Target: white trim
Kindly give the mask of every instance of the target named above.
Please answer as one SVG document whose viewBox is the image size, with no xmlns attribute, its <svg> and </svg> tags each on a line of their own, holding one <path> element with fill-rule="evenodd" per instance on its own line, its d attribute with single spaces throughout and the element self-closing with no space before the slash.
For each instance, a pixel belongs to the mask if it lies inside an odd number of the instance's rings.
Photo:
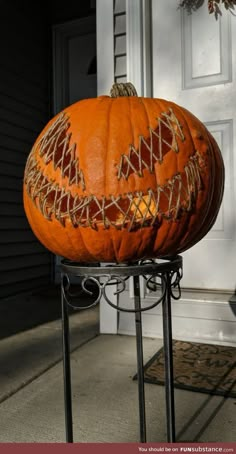
<svg viewBox="0 0 236 454">
<path fill-rule="evenodd" d="M 114 16 L 113 1 L 109 0 L 97 0 L 96 16 L 97 18 L 97 92 L 98 96 L 103 95 L 109 95 L 111 87 L 114 82 Z"/>
<path fill-rule="evenodd" d="M 105 334 L 117 334 L 118 332 L 118 311 L 109 305 L 103 296 L 100 301 L 100 333 Z M 118 305 L 118 298 L 116 294 L 115 296 L 115 293 L 117 289 L 116 285 L 108 287 L 106 287 L 106 295 L 113 304 Z"/>
<path fill-rule="evenodd" d="M 151 0 L 142 0 L 143 6 L 142 10 L 143 24 L 142 22 L 143 30 L 143 87 L 144 93 L 143 91 L 143 96 L 148 97 L 153 97 L 152 74 L 152 15 Z"/>
<path fill-rule="evenodd" d="M 103 95 L 109 95 L 112 86 L 114 82 L 114 10 L 113 1 L 109 0 L 97 0 L 96 12 L 97 28 L 97 92 L 98 96 Z M 100 332 L 103 333 L 117 334 L 118 315 L 116 310 L 109 305 L 102 296 L 100 303 Z M 107 289 L 109 299 L 115 304 L 117 304 L 117 297 L 114 293 L 114 287 Z"/>
<path fill-rule="evenodd" d="M 152 97 L 152 67 L 151 63 L 152 59 L 151 56 L 152 52 L 151 47 L 151 0 L 126 0 L 127 48 L 127 81 L 132 82 L 137 90 L 139 96 Z"/>
<path fill-rule="evenodd" d="M 214 344 L 236 346 L 235 329 L 236 298 L 228 293 L 209 292 L 190 290 L 182 290 L 182 298 L 178 301 L 172 300 L 172 325 L 173 339 L 179 339 L 194 342 L 200 342 Z M 160 304 L 155 308 L 143 313 L 142 320 L 143 336 L 163 338 L 162 308 Z M 133 314 L 121 313 L 120 317 L 118 333 L 124 335 L 135 335 L 135 322 Z M 127 308 L 133 307 L 133 300 L 129 299 L 128 291 L 125 296 L 124 294 L 120 302 L 120 306 Z M 155 297 L 150 297 L 141 302 L 144 307 L 150 305 L 155 301 Z"/>
</svg>

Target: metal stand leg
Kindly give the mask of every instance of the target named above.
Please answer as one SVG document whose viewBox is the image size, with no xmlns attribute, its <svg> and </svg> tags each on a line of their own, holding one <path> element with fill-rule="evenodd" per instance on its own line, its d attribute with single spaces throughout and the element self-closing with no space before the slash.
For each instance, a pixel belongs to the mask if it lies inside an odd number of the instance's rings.
<svg viewBox="0 0 236 454">
<path fill-rule="evenodd" d="M 61 292 L 62 314 L 62 330 L 63 352 L 63 359 L 64 381 L 64 390 L 65 412 L 66 439 L 66 443 L 73 443 L 73 432 L 72 409 L 71 383 L 71 377 L 70 354 L 70 345 L 69 322 L 67 302 L 65 301 L 64 294 L 62 286 L 61 287 Z"/>
<path fill-rule="evenodd" d="M 62 279 L 61 284 L 62 310 L 63 352 L 64 380 L 65 414 L 66 438 L 67 443 L 73 443 L 73 426 L 71 380 L 70 349 L 68 305 L 78 310 L 84 309 L 84 305 L 74 304 L 73 297 L 73 292 L 70 292 L 70 276 L 81 277 L 83 282 L 82 289 L 85 293 L 90 293 L 85 285 L 92 280 L 93 284 L 97 286 L 98 296 L 96 291 L 95 301 L 88 307 L 92 307 L 99 303 L 102 296 L 110 306 L 119 311 L 135 313 L 136 335 L 138 392 L 140 432 L 140 443 L 146 443 L 146 423 L 144 377 L 142 325 L 142 311 L 146 311 L 156 307 L 162 302 L 163 306 L 163 319 L 165 370 L 166 411 L 167 419 L 167 442 L 175 442 L 175 420 L 174 397 L 173 372 L 172 332 L 171 319 L 171 298 L 179 299 L 181 295 L 179 282 L 182 276 L 182 256 L 176 256 L 162 263 L 151 260 L 136 264 L 121 265 L 117 264 L 105 265 L 90 264 L 89 266 L 78 263 L 71 262 L 65 259 L 61 261 Z M 109 291 L 105 292 L 110 285 L 121 285 L 115 293 L 119 294 L 126 290 L 126 280 L 133 275 L 134 289 L 134 308 L 126 308 L 114 303 L 113 298 L 109 298 Z M 149 277 L 146 281 L 146 288 L 152 290 L 156 288 L 153 278 L 161 278 L 163 291 L 153 303 L 144 308 L 141 306 L 140 289 L 140 276 Z M 177 294 L 172 295 L 172 288 L 177 289 Z"/>
<path fill-rule="evenodd" d="M 137 358 L 137 371 L 139 399 L 139 407 L 140 429 L 140 442 L 145 444 L 146 440 L 146 427 L 145 404 L 144 378 L 143 363 L 143 353 L 142 330 L 142 321 L 140 309 L 141 308 L 140 297 L 140 293 L 139 276 L 133 276 L 134 288 L 134 296 L 135 310 L 136 336 Z"/>
<path fill-rule="evenodd" d="M 166 293 L 165 297 L 163 301 L 163 329 L 164 345 L 165 367 L 165 383 L 166 405 L 167 429 L 167 442 L 175 442 L 175 413 L 174 398 L 174 394 L 173 361 L 172 338 L 171 306 L 171 281 L 170 276 L 167 272 L 165 275 L 166 281 Z"/>
</svg>

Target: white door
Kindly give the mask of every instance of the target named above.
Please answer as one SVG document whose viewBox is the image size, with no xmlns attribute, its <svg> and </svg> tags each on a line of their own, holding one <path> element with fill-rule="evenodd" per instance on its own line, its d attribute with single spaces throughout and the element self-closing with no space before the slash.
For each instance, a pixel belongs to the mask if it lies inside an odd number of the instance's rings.
<svg viewBox="0 0 236 454">
<path fill-rule="evenodd" d="M 149 95 L 150 86 L 149 81 L 150 70 L 152 66 L 153 96 L 174 101 L 191 111 L 205 123 L 220 145 L 224 159 L 226 175 L 224 199 L 217 221 L 208 236 L 195 246 L 183 254 L 184 262 L 184 277 L 181 283 L 182 293 L 181 299 L 172 303 L 173 338 L 235 345 L 235 303 L 231 297 L 235 290 L 236 276 L 235 198 L 234 178 L 236 174 L 236 165 L 234 156 L 236 109 L 236 18 L 222 7 L 223 16 L 217 22 L 213 15 L 208 15 L 207 2 L 191 16 L 180 11 L 177 7 L 179 2 L 171 0 L 126 0 L 127 46 L 127 78 L 135 84 L 140 94 Z M 100 313 L 102 332 L 116 332 L 116 322 L 119 334 L 135 334 L 134 314 L 120 312 L 118 317 L 116 311 L 107 309 L 108 305 L 104 305 L 104 311 Z M 162 337 L 162 311 L 160 306 L 143 313 L 143 334 L 147 336 Z M 119 296 L 119 305 L 128 308 L 134 307 L 132 285 Z M 142 292 L 142 305 L 149 305 L 156 300 L 156 295 L 145 290 L 143 285 Z M 152 23 L 150 27 L 149 21 L 150 17 Z"/>
<path fill-rule="evenodd" d="M 153 97 L 169 99 L 185 107 L 192 112 L 206 125 L 217 141 L 223 154 L 226 174 L 224 199 L 217 221 L 208 235 L 199 243 L 183 254 L 184 264 L 184 277 L 182 283 L 182 287 L 234 290 L 236 282 L 236 262 L 235 213 L 236 201 L 234 183 L 234 179 L 236 175 L 236 160 L 234 156 L 234 152 L 236 145 L 236 18 L 222 7 L 222 16 L 217 21 L 214 16 L 208 14 L 207 3 L 191 14 L 177 8 L 177 3 L 172 0 L 159 1 L 152 0 L 153 64 Z"/>
</svg>

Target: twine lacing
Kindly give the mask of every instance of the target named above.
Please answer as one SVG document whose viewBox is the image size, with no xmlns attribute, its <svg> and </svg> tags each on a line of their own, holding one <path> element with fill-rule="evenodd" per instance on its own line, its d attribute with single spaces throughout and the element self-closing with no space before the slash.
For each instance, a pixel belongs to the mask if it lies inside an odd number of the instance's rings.
<svg viewBox="0 0 236 454">
<path fill-rule="evenodd" d="M 194 205 L 198 191 L 202 189 L 201 168 L 199 164 L 202 158 L 197 151 L 194 156 L 191 157 L 182 174 L 178 173 L 163 186 L 157 186 L 156 190 L 149 189 L 146 193 L 139 191 L 122 195 L 98 198 L 96 195 L 84 196 L 73 196 L 70 191 L 60 187 L 57 183 L 48 179 L 40 169 L 35 159 L 32 155 L 28 164 L 28 169 L 25 178 L 26 188 L 29 196 L 45 218 L 50 221 L 55 218 L 64 226 L 68 219 L 74 227 L 90 227 L 97 230 L 99 223 L 106 229 L 113 225 L 117 230 L 126 227 L 129 231 L 146 226 L 150 226 L 161 223 L 162 219 L 176 220 L 185 212 L 191 210 Z"/>
<path fill-rule="evenodd" d="M 101 226 L 106 229 L 113 225 L 116 229 L 126 228 L 131 231 L 138 228 L 160 224 L 163 219 L 176 220 L 185 212 L 193 209 L 198 192 L 202 187 L 201 172 L 204 172 L 204 161 L 198 150 L 191 156 L 182 173 L 177 173 L 164 185 L 159 185 L 154 189 L 148 189 L 146 193 L 142 191 L 129 192 L 124 194 L 98 197 L 93 194 L 85 196 L 77 195 L 73 196 L 70 190 L 58 184 L 54 179 L 46 176 L 37 159 L 38 154 L 46 164 L 52 162 L 55 170 L 59 168 L 63 178 L 67 176 L 69 185 L 80 187 L 85 191 L 85 183 L 83 173 L 79 166 L 79 161 L 76 155 L 76 144 L 70 144 L 71 135 L 68 131 L 70 125 L 69 120 L 65 113 L 61 113 L 37 142 L 30 153 L 25 170 L 24 182 L 29 196 L 35 205 L 41 212 L 45 219 L 50 221 L 54 218 L 64 226 L 69 220 L 73 227 L 89 227 L 96 229 Z M 117 176 L 118 180 L 122 178 L 127 180 L 132 172 L 143 178 L 143 170 L 146 169 L 152 173 L 156 162 L 161 164 L 166 153 L 171 150 L 178 154 L 179 148 L 177 138 L 183 141 L 185 140 L 181 126 L 173 111 L 169 110 L 157 118 L 157 129 L 148 128 L 151 136 L 147 139 L 140 135 L 138 150 L 131 144 L 127 155 L 122 154 L 117 168 L 118 172 Z M 132 90 L 132 87 L 126 84 L 126 90 Z"/>
<path fill-rule="evenodd" d="M 52 160 L 54 169 L 60 168 L 62 177 L 67 177 L 69 185 L 75 184 L 79 186 L 81 184 L 82 189 L 85 189 L 85 185 L 83 173 L 79 168 L 79 164 L 78 159 L 75 154 L 76 150 L 76 144 L 74 143 L 70 146 L 71 136 L 67 131 L 70 125 L 68 118 L 63 111 L 35 144 L 31 153 L 36 155 L 38 154 L 43 160 L 46 165 Z"/>
<path fill-rule="evenodd" d="M 118 168 L 118 179 L 124 178 L 126 181 L 132 172 L 141 177 L 143 176 L 143 170 L 146 168 L 150 173 L 154 173 L 154 164 L 157 162 L 162 163 L 164 155 L 171 150 L 178 154 L 179 149 L 177 137 L 183 142 L 185 138 L 182 131 L 182 128 L 172 109 L 171 109 L 166 113 L 162 113 L 162 116 L 157 118 L 157 123 L 158 125 L 156 129 L 149 128 L 149 137 L 147 140 L 142 136 L 139 137 L 139 145 L 137 150 L 133 145 L 130 145 L 128 155 L 122 153 Z"/>
</svg>

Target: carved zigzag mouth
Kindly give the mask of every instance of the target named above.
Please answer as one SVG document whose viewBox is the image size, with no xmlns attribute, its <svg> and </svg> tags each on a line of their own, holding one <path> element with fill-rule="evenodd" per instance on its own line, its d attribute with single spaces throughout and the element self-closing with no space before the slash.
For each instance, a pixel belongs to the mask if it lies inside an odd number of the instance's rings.
<svg viewBox="0 0 236 454">
<path fill-rule="evenodd" d="M 133 193 L 128 193 L 116 196 L 102 197 L 98 199 L 95 195 L 83 196 L 73 196 L 69 190 L 59 186 L 56 182 L 48 179 L 40 169 L 33 155 L 30 155 L 24 180 L 28 194 L 33 203 L 41 212 L 45 219 L 50 221 L 55 217 L 64 227 L 66 222 L 70 222 L 73 227 L 89 227 L 96 229 L 100 226 L 107 230 L 112 225 L 117 229 L 127 228 L 130 231 L 143 227 L 150 226 L 159 225 L 163 219 L 176 220 L 182 216 L 184 212 L 193 210 L 198 191 L 202 188 L 201 169 L 200 162 L 203 160 L 197 150 L 194 155 L 190 158 L 182 173 L 178 173 L 163 186 L 157 186 L 155 190 L 150 189 L 145 193 L 141 191 L 137 191 Z"/>
</svg>

